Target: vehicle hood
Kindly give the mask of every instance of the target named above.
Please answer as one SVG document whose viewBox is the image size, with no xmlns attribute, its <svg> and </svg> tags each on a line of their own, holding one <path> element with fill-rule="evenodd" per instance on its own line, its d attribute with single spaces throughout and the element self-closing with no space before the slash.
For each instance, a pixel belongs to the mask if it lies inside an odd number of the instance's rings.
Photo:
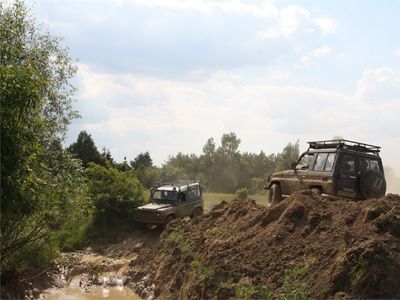
<svg viewBox="0 0 400 300">
<path fill-rule="evenodd" d="M 172 206 L 169 204 L 161 204 L 153 203 L 149 203 L 149 204 L 142 206 L 138 207 L 138 210 L 159 210 L 167 208 Z"/>
<path fill-rule="evenodd" d="M 294 170 L 287 170 L 278 172 L 272 174 L 272 178 L 277 177 L 282 177 L 293 176 L 295 174 Z"/>
</svg>

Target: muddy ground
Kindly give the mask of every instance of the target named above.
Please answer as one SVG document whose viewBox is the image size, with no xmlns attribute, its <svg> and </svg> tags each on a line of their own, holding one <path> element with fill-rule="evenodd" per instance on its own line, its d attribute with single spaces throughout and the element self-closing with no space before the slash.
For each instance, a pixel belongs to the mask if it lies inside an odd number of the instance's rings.
<svg viewBox="0 0 400 300">
<path fill-rule="evenodd" d="M 299 192 L 272 208 L 261 207 L 253 201 L 234 201 L 219 204 L 208 214 L 191 221 L 174 221 L 161 236 L 161 242 L 157 248 L 145 256 L 139 256 L 130 266 L 128 285 L 144 298 L 148 296 L 163 299 L 235 299 L 266 299 L 342 298 L 400 298 L 400 196 L 389 195 L 380 199 L 372 199 L 360 202 L 334 198 L 320 198 L 305 191 Z"/>
<path fill-rule="evenodd" d="M 261 206 L 251 200 L 222 202 L 207 214 L 192 220 L 188 219 L 173 221 L 163 233 L 161 229 L 150 230 L 136 229 L 111 231 L 106 238 L 95 240 L 86 248 L 75 252 L 63 254 L 57 265 L 40 276 L 25 283 L 28 298 L 43 298 L 59 288 L 67 285 L 75 275 L 81 275 L 79 285 L 83 292 L 88 292 L 93 286 L 100 285 L 106 286 L 123 285 L 131 289 L 143 299 L 290 299 L 321 298 L 400 298 L 400 195 L 391 195 L 378 199 L 359 201 L 314 196 L 308 190 L 296 193 L 272 208 Z"/>
<path fill-rule="evenodd" d="M 27 274 L 21 274 L 18 276 L 10 276 L 13 281 L 2 282 L 1 299 L 57 299 L 57 294 L 64 289 L 72 284 L 78 285 L 82 293 L 82 297 L 74 291 L 74 296 L 70 299 L 95 299 L 104 298 L 101 296 L 96 297 L 95 290 L 99 287 L 109 288 L 126 286 L 129 278 L 125 275 L 129 269 L 129 265 L 141 254 L 150 252 L 159 245 L 161 229 L 149 230 L 134 228 L 131 226 L 117 226 L 109 230 L 105 237 L 96 239 L 83 249 L 72 252 L 63 253 L 56 261 L 55 265 L 44 271 L 39 271 L 33 270 Z M 119 296 L 112 298 L 112 295 L 110 299 L 117 300 Z"/>
</svg>

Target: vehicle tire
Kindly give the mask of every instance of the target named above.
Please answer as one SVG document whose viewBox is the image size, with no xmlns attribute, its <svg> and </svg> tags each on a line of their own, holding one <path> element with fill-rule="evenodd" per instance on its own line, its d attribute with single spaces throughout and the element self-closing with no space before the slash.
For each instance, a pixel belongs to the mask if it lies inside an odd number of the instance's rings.
<svg viewBox="0 0 400 300">
<path fill-rule="evenodd" d="M 165 229 L 170 222 L 176 218 L 172 215 L 168 215 L 166 219 L 163 224 L 163 228 Z"/>
<path fill-rule="evenodd" d="M 198 207 L 194 210 L 194 211 L 192 215 L 192 218 L 195 218 L 200 216 L 204 213 L 203 212 L 202 208 Z"/>
<path fill-rule="evenodd" d="M 375 170 L 368 170 L 361 174 L 359 185 L 360 183 L 359 188 L 361 195 L 364 199 L 373 198 L 379 198 L 384 196 L 386 192 L 386 181 L 383 173 L 379 171 Z"/>
<path fill-rule="evenodd" d="M 320 188 L 314 187 L 315 188 L 311 188 L 311 193 L 316 196 L 321 196 L 321 190 Z"/>
<path fill-rule="evenodd" d="M 281 189 L 279 184 L 275 183 L 270 187 L 268 197 L 268 201 L 271 206 L 276 204 L 280 202 L 282 198 L 282 194 Z"/>
</svg>

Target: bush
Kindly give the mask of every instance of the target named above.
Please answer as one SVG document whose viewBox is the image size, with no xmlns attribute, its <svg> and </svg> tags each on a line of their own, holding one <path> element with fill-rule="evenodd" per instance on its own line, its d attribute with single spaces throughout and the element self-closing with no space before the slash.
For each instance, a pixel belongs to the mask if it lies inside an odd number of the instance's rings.
<svg viewBox="0 0 400 300">
<path fill-rule="evenodd" d="M 135 208 L 143 204 L 144 200 L 143 195 L 144 188 L 135 175 L 134 171 L 129 171 L 123 172 L 111 167 L 107 168 L 96 164 L 90 163 L 87 170 L 89 191 L 89 195 L 93 202 L 95 210 L 94 212 L 95 222 L 94 226 L 100 226 L 104 228 L 115 221 L 127 219 L 131 220 L 134 214 Z"/>
<path fill-rule="evenodd" d="M 248 197 L 248 189 L 245 187 L 240 189 L 235 192 L 236 196 L 237 199 L 242 200 L 246 200 Z"/>
</svg>

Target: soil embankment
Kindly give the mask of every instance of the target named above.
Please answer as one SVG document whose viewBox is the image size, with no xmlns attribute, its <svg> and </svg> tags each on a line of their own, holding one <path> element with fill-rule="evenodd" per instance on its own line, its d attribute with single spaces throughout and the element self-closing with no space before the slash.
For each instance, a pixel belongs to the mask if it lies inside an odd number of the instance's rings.
<svg viewBox="0 0 400 300">
<path fill-rule="evenodd" d="M 190 221 L 186 220 L 173 221 L 161 237 L 161 243 L 151 251 L 143 248 L 137 259 L 131 262 L 127 282 L 142 298 L 153 297 L 162 299 L 255 298 L 261 299 L 298 297 L 327 298 L 400 298 L 400 195 L 389 195 L 382 198 L 359 201 L 317 197 L 306 191 L 296 193 L 272 208 L 263 207 L 250 200 L 244 201 L 235 200 L 217 205 L 210 213 Z"/>
</svg>

